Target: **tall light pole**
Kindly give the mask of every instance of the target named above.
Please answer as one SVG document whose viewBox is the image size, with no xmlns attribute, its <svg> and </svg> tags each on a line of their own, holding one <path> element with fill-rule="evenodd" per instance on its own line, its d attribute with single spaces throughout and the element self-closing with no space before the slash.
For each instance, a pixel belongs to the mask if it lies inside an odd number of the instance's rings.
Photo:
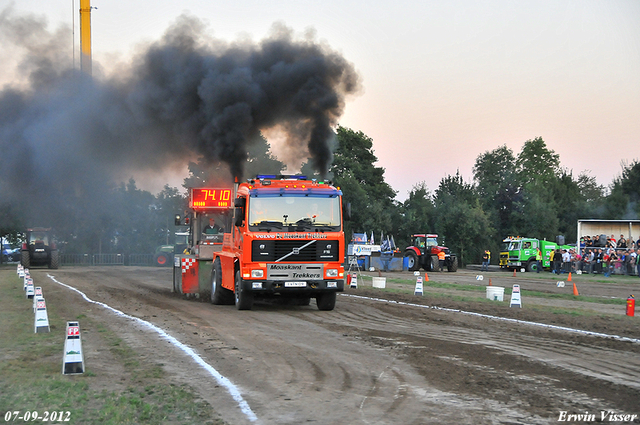
<svg viewBox="0 0 640 425">
<path fill-rule="evenodd" d="M 87 74 L 92 76 L 91 38 L 91 11 L 90 0 L 80 0 L 80 30 L 81 70 Z"/>
</svg>

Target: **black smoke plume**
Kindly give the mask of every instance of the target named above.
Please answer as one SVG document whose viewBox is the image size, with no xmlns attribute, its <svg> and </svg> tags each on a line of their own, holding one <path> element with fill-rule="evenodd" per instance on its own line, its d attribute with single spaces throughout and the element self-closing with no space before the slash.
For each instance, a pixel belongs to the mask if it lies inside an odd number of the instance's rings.
<svg viewBox="0 0 640 425">
<path fill-rule="evenodd" d="M 64 194 L 89 197 L 94 192 L 94 202 L 100 203 L 99 193 L 111 182 L 127 180 L 133 172 L 170 170 L 199 156 L 212 164 L 221 161 L 228 164 L 233 176 L 242 179 L 248 141 L 254 140 L 261 130 L 277 127 L 287 132 L 288 156 L 308 156 L 317 171 L 324 175 L 331 163 L 332 130 L 343 111 L 346 96 L 359 91 L 359 78 L 353 67 L 344 57 L 313 38 L 296 39 L 291 30 L 281 25 L 274 25 L 271 34 L 259 42 L 241 41 L 230 43 L 210 38 L 202 22 L 191 16 L 181 16 L 160 40 L 141 49 L 131 62 L 121 66 L 109 76 L 100 75 L 100 64 L 94 63 L 94 76 L 90 77 L 71 67 L 69 27 L 48 33 L 45 20 L 31 16 L 19 16 L 9 7 L 0 13 L 0 40 L 6 52 L 21 52 L 20 61 L 15 69 L 20 78 L 5 85 L 0 93 L 0 195 L 4 202 L 20 201 L 39 209 L 65 214 L 53 194 Z"/>
</svg>

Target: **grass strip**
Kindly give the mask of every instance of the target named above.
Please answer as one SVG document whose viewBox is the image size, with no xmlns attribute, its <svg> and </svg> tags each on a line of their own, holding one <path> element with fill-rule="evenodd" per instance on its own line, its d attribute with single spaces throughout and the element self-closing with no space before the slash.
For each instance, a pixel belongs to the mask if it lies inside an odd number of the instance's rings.
<svg viewBox="0 0 640 425">
<path fill-rule="evenodd" d="M 610 314 L 577 308 L 569 308 L 550 306 L 535 304 L 535 300 L 527 300 L 527 309 L 540 312 L 546 312 L 559 315 L 595 317 L 600 317 L 617 320 L 624 320 L 624 316 Z M 496 303 L 496 301 L 490 300 L 485 297 L 462 296 L 458 295 L 435 292 L 423 291 L 423 296 L 427 297 L 444 299 L 459 302 L 478 302 L 490 304 Z M 372 288 L 370 289 L 384 293 L 391 293 L 413 295 L 414 289 L 394 288 Z M 578 299 L 581 297 L 572 297 L 572 299 Z"/>
<path fill-rule="evenodd" d="M 47 412 L 63 413 L 69 424 L 208 424 L 217 425 L 225 423 L 217 418 L 209 404 L 203 401 L 187 386 L 176 385 L 168 383 L 163 369 L 156 364 L 144 360 L 112 331 L 82 314 L 76 318 L 94 329 L 106 343 L 112 356 L 124 371 L 119 390 L 105 390 L 101 376 L 91 371 L 91 366 L 85 363 L 85 373 L 81 375 L 62 375 L 62 362 L 66 323 L 60 317 L 54 305 L 47 303 L 47 311 L 51 328 L 49 333 L 34 333 L 34 320 L 31 300 L 25 298 L 22 279 L 13 271 L 2 268 L 0 274 L 0 368 L 0 419 L 16 418 L 12 412 L 17 412 L 24 417 L 25 412 L 37 411 L 41 417 Z"/>
<path fill-rule="evenodd" d="M 561 294 L 551 293 L 521 289 L 522 296 L 551 299 L 557 299 L 578 301 L 603 304 L 622 305 L 626 305 L 626 299 L 616 298 L 608 298 L 584 296 L 575 296 L 572 294 Z M 423 282 L 423 288 L 432 288 L 451 289 L 459 291 L 482 292 L 483 294 L 486 290 L 485 286 L 472 285 L 466 284 L 446 283 L 431 281 Z M 416 282 L 408 279 L 395 278 L 387 278 L 387 282 L 414 287 Z M 505 287 L 504 295 L 511 295 L 513 289 Z M 413 292 L 412 288 L 409 292 Z"/>
</svg>

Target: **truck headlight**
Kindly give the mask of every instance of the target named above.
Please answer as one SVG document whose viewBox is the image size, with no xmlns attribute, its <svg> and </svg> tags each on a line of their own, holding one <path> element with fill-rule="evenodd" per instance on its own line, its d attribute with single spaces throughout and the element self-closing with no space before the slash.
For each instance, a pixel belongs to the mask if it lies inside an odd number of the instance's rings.
<svg viewBox="0 0 640 425">
<path fill-rule="evenodd" d="M 264 271 L 261 269 L 255 269 L 251 271 L 251 277 L 254 278 L 263 278 L 264 274 Z"/>
<path fill-rule="evenodd" d="M 327 269 L 325 275 L 329 278 L 334 278 L 338 277 L 338 269 Z"/>
</svg>

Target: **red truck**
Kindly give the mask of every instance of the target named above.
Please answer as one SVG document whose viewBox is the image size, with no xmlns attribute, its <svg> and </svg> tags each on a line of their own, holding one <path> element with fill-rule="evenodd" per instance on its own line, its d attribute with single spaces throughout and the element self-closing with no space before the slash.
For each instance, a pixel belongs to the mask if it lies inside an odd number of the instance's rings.
<svg viewBox="0 0 640 425">
<path fill-rule="evenodd" d="M 334 310 L 337 292 L 344 291 L 344 270 L 343 261 L 345 257 L 342 192 L 330 183 L 306 178 L 298 175 L 261 175 L 235 187 L 233 201 L 230 195 L 232 189 L 191 189 L 192 196 L 200 194 L 202 190 L 209 190 L 209 199 L 190 201 L 193 247 L 191 255 L 177 255 L 174 266 L 174 290 L 184 293 L 198 293 L 210 297 L 212 304 L 235 304 L 238 310 L 251 309 L 255 298 L 287 298 L 303 305 L 308 304 L 314 297 L 319 310 Z M 217 229 L 208 234 L 200 230 L 210 216 L 215 216 Z"/>
</svg>

